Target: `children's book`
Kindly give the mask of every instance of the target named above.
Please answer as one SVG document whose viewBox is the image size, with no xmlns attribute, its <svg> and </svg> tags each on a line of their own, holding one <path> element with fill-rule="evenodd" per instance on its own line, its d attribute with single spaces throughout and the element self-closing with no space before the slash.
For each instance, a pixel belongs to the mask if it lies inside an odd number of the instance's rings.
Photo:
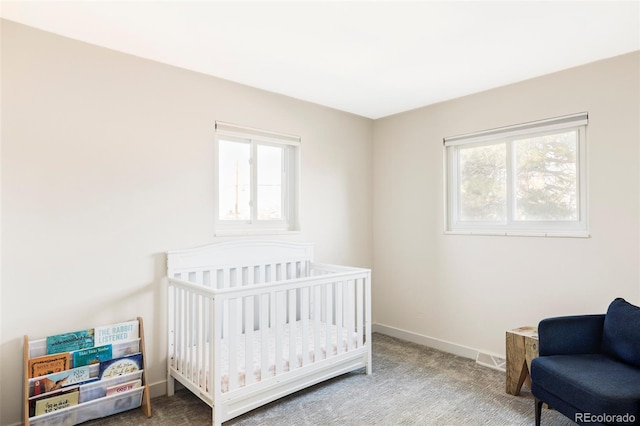
<svg viewBox="0 0 640 426">
<path fill-rule="evenodd" d="M 34 378 L 29 381 L 30 393 L 29 391 L 30 396 L 33 396 L 53 391 L 68 386 L 76 384 L 85 383 L 92 379 L 89 365 L 63 371 L 58 373 L 54 373 L 39 377 Z"/>
<path fill-rule="evenodd" d="M 112 359 L 112 344 L 105 345 L 81 350 L 72 352 L 73 364 L 75 368 L 82 366 L 103 362 Z"/>
<path fill-rule="evenodd" d="M 112 386 L 106 388 L 106 397 L 114 394 L 128 391 L 132 389 L 140 387 L 142 384 L 141 378 L 136 380 L 132 381 Z"/>
<path fill-rule="evenodd" d="M 54 398 L 61 397 L 62 400 L 66 395 L 73 394 L 79 395 L 79 385 L 75 385 L 64 388 L 48 392 L 44 394 L 33 396 L 28 399 L 29 405 L 29 416 L 44 414 L 46 405 L 44 401 L 55 402 Z M 74 402 L 76 398 L 75 396 L 71 396 L 70 402 Z M 58 408 L 58 405 L 54 406 Z"/>
<path fill-rule="evenodd" d="M 29 378 L 32 378 L 60 372 L 71 368 L 71 360 L 69 352 L 42 356 L 29 359 L 28 364 L 29 369 L 28 374 Z"/>
<path fill-rule="evenodd" d="M 77 389 L 71 392 L 67 392 L 54 396 L 46 398 L 42 398 L 35 400 L 35 410 L 34 415 L 38 416 L 39 415 L 48 413 L 72 406 L 78 404 L 79 392 Z"/>
<path fill-rule="evenodd" d="M 128 340 L 138 339 L 139 335 L 139 327 L 138 320 L 133 320 L 125 322 L 98 327 L 95 328 L 94 333 L 95 338 L 94 342 L 96 346 L 111 344 Z"/>
<path fill-rule="evenodd" d="M 123 357 L 110 360 L 100 363 L 100 368 L 99 375 L 100 379 L 110 378 L 138 371 L 143 369 L 142 353 L 135 354 Z"/>
<path fill-rule="evenodd" d="M 52 354 L 64 352 L 70 352 L 86 348 L 90 348 L 94 346 L 94 329 L 87 329 L 85 330 L 81 330 L 74 332 L 49 336 L 46 338 L 47 354 Z"/>
</svg>

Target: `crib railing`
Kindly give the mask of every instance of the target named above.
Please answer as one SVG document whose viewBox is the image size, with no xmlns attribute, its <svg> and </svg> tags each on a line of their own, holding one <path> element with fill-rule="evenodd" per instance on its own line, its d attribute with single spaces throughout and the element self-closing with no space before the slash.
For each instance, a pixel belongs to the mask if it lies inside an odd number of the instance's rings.
<svg viewBox="0 0 640 426">
<path fill-rule="evenodd" d="M 297 369 L 337 361 L 360 350 L 369 374 L 371 370 L 371 352 L 366 348 L 371 342 L 371 314 L 368 309 L 371 295 L 370 271 L 365 269 L 315 264 L 305 261 L 246 267 L 236 267 L 183 271 L 168 279 L 169 329 L 169 369 L 186 380 L 191 391 L 206 395 L 209 403 L 214 406 L 215 396 L 255 386 L 265 386 L 286 374 L 294 374 Z"/>
<path fill-rule="evenodd" d="M 199 284 L 214 289 L 225 289 L 234 287 L 279 281 L 311 276 L 312 274 L 311 261 L 302 259 L 293 261 L 268 263 L 256 265 L 231 265 L 223 267 L 208 268 L 207 267 L 178 270 L 173 273 L 173 278 Z"/>
</svg>

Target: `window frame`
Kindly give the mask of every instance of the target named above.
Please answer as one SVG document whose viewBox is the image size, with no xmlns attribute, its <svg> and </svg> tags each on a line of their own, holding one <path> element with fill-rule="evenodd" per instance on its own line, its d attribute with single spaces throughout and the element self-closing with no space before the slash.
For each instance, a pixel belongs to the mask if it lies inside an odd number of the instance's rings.
<svg viewBox="0 0 640 426">
<path fill-rule="evenodd" d="M 444 194 L 445 234 L 525 236 L 566 237 L 589 237 L 588 207 L 587 136 L 588 113 L 581 113 L 571 115 L 451 137 L 444 138 L 443 143 L 444 173 Z M 515 220 L 515 201 L 516 185 L 515 178 L 517 169 L 514 165 L 516 157 L 513 147 L 514 141 L 530 137 L 566 132 L 572 130 L 577 130 L 576 175 L 577 219 L 568 221 L 527 221 Z M 464 221 L 459 218 L 460 189 L 459 176 L 459 151 L 461 147 L 496 145 L 506 144 L 506 220 L 501 222 L 485 221 Z"/>
<path fill-rule="evenodd" d="M 299 206 L 300 148 L 300 138 L 296 136 L 217 121 L 214 142 L 214 236 L 254 235 L 269 234 L 294 233 L 300 231 L 298 216 Z M 248 220 L 224 220 L 220 218 L 220 140 L 239 143 L 246 143 L 250 145 L 250 214 Z M 282 219 L 274 220 L 258 219 L 258 167 L 257 156 L 258 146 L 282 147 L 282 189 L 281 203 Z"/>
</svg>

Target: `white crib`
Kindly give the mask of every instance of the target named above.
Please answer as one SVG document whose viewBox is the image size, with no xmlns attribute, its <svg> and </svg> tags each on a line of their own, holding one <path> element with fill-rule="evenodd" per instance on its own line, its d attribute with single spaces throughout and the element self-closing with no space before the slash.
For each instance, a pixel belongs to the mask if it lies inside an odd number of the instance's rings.
<svg viewBox="0 0 640 426">
<path fill-rule="evenodd" d="M 213 424 L 217 425 L 272 401 L 330 378 L 364 367 L 367 374 L 371 374 L 371 272 L 367 269 L 313 263 L 313 248 L 312 244 L 262 240 L 217 243 L 197 248 L 169 252 L 167 260 L 168 282 L 168 394 L 173 396 L 175 379 L 213 408 Z"/>
</svg>

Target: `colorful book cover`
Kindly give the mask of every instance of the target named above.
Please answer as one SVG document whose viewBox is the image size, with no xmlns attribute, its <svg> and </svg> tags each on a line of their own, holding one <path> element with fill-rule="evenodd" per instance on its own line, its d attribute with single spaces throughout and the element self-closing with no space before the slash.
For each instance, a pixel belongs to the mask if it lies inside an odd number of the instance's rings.
<svg viewBox="0 0 640 426">
<path fill-rule="evenodd" d="M 60 372 L 71 368 L 71 363 L 70 352 L 47 355 L 29 359 L 28 363 L 29 373 L 28 371 L 29 378 L 32 378 Z"/>
<path fill-rule="evenodd" d="M 100 379 L 110 378 L 138 371 L 143 369 L 142 357 L 141 353 L 131 355 L 114 359 L 100 363 L 100 368 L 99 375 Z"/>
<path fill-rule="evenodd" d="M 112 359 L 112 344 L 105 345 L 81 350 L 72 352 L 73 362 L 73 366 L 77 367 L 99 363 Z"/>
<path fill-rule="evenodd" d="M 89 365 L 72 369 L 35 378 L 30 380 L 30 392 L 30 396 L 37 395 L 59 389 L 63 387 L 86 382 L 92 379 Z"/>
<path fill-rule="evenodd" d="M 119 393 L 125 392 L 135 388 L 141 387 L 142 383 L 141 379 L 136 380 L 112 386 L 106 388 L 106 397 L 114 394 Z"/>
<path fill-rule="evenodd" d="M 75 385 L 64 388 L 52 391 L 44 394 L 33 396 L 28 399 L 29 405 L 29 417 L 36 415 L 36 407 L 39 401 L 44 401 L 56 397 L 60 397 L 71 393 L 75 393 L 79 394 L 79 385 Z M 44 404 L 40 402 L 41 408 Z M 45 413 L 40 412 L 41 415 Z M 74 399 L 76 398 L 72 397 Z"/>
<path fill-rule="evenodd" d="M 138 331 L 139 329 L 138 320 L 134 320 L 95 328 L 94 333 L 95 338 L 94 342 L 95 346 L 111 344 L 128 340 L 137 339 L 139 336 Z"/>
<path fill-rule="evenodd" d="M 70 352 L 86 348 L 90 348 L 94 346 L 94 329 L 88 329 L 86 330 L 81 330 L 74 332 L 49 336 L 46 338 L 47 354 L 52 354 L 64 352 Z"/>
<path fill-rule="evenodd" d="M 78 404 L 79 393 L 76 389 L 75 391 L 54 396 L 47 398 L 42 398 L 35 401 L 35 416 L 52 412 Z"/>
</svg>

